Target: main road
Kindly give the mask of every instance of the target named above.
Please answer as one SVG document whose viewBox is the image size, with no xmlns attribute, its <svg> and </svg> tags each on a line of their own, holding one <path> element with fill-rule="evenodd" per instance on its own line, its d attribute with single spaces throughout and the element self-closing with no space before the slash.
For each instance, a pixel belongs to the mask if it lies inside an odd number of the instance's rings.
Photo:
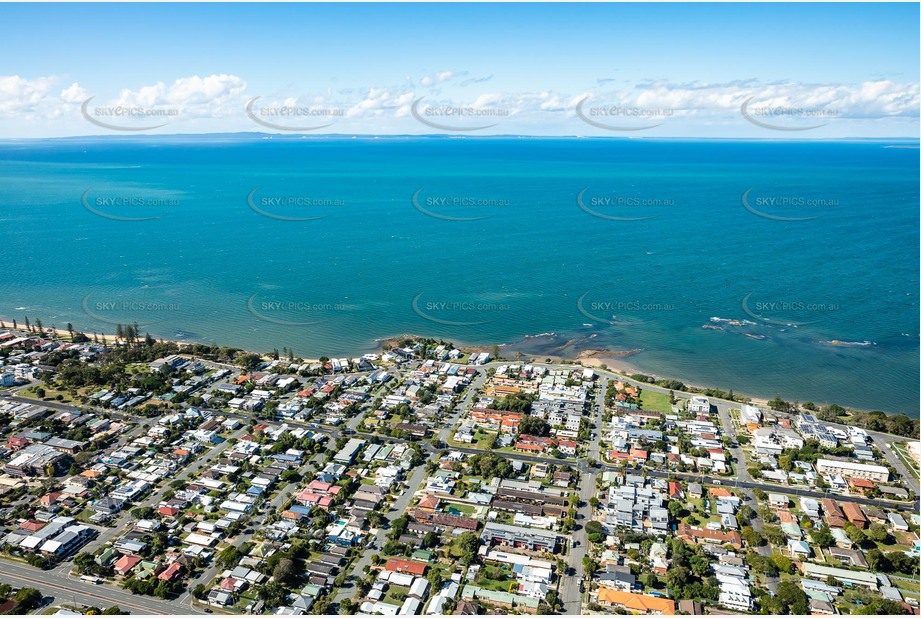
<svg viewBox="0 0 921 618">
<path fill-rule="evenodd" d="M 585 577 L 583 562 L 590 546 L 584 525 L 593 518 L 593 511 L 590 500 L 595 493 L 597 474 L 593 469 L 582 467 L 580 472 L 576 527 L 570 537 L 569 560 L 570 569 L 564 574 L 560 574 L 560 599 L 565 614 L 577 615 L 582 613 L 582 583 Z M 593 435 L 588 447 L 587 458 L 600 462 L 600 443 L 608 378 L 601 376 L 595 401 L 591 409 L 590 419 Z"/>
<path fill-rule="evenodd" d="M 365 545 L 360 557 L 348 571 L 346 582 L 340 589 L 334 600 L 337 611 L 340 602 L 355 595 L 354 581 L 363 577 L 365 567 L 371 565 L 371 556 L 385 544 L 389 526 L 385 529 L 382 525 L 374 538 Z M 385 517 L 390 524 L 404 514 L 410 502 L 427 475 L 425 466 L 417 466 L 407 480 L 406 487 L 398 498 L 391 506 Z"/>
<path fill-rule="evenodd" d="M 189 614 L 201 614 L 202 612 L 190 607 L 184 607 L 178 612 L 175 602 L 158 599 L 153 597 L 136 595 L 110 584 L 93 584 L 68 576 L 65 570 L 41 571 L 29 566 L 4 559 L 0 567 L 3 581 L 17 587 L 29 587 L 38 589 L 43 595 L 54 597 L 57 604 L 69 603 L 104 608 L 116 605 L 123 610 L 129 610 L 137 614 L 153 614 L 170 615 L 178 613 Z"/>
</svg>

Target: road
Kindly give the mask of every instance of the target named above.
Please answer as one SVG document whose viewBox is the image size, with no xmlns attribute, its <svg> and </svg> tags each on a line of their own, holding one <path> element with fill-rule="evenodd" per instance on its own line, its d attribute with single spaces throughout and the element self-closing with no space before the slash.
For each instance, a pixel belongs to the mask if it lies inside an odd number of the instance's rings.
<svg viewBox="0 0 921 618">
<path fill-rule="evenodd" d="M 454 408 L 454 410 L 449 417 L 443 419 L 444 425 L 436 438 L 442 442 L 447 443 L 452 436 L 455 428 L 463 412 L 470 409 L 477 395 L 478 390 L 483 386 L 487 377 L 487 371 L 478 369 L 472 382 L 465 388 L 463 397 Z"/>
<path fill-rule="evenodd" d="M 560 574 L 560 600 L 563 606 L 563 613 L 577 615 L 582 614 L 582 592 L 581 585 L 585 576 L 583 561 L 590 547 L 585 528 L 585 524 L 593 518 L 593 511 L 590 501 L 595 492 L 597 476 L 596 472 L 583 467 L 579 483 L 579 505 L 577 509 L 577 525 L 571 536 L 571 540 L 568 563 L 572 569 L 572 574 Z M 608 378 L 602 377 L 599 381 L 595 402 L 591 409 L 590 419 L 592 423 L 594 436 L 588 445 L 587 459 L 600 460 L 600 445 L 604 407 Z"/>
<path fill-rule="evenodd" d="M 386 543 L 389 530 L 382 526 L 378 531 L 374 539 L 365 545 L 365 549 L 349 571 L 345 583 L 336 596 L 334 600 L 336 607 L 345 599 L 354 596 L 355 592 L 354 582 L 364 576 L 364 569 L 371 564 L 371 556 L 378 551 Z M 404 514 L 411 500 L 427 476 L 425 465 L 415 468 L 407 481 L 407 485 L 400 496 L 392 505 L 385 517 L 390 523 Z M 372 550 L 367 547 L 372 543 L 376 549 Z"/>
<path fill-rule="evenodd" d="M 577 510 L 578 524 L 571 537 L 569 561 L 576 573 L 561 577 L 560 598 L 566 614 L 581 614 L 581 582 L 584 576 L 582 560 L 590 546 L 583 526 L 593 517 L 589 501 L 594 493 L 596 479 L 601 470 L 619 468 L 609 464 L 601 464 L 599 469 L 589 469 L 585 459 L 601 461 L 599 444 L 603 429 L 603 408 L 608 379 L 621 379 L 654 392 L 669 393 L 668 389 L 645 383 L 639 383 L 613 372 L 597 369 L 599 386 L 591 417 L 594 423 L 594 438 L 589 444 L 585 458 L 575 464 L 582 476 L 579 488 L 580 506 Z M 754 489 L 781 494 L 819 498 L 827 497 L 916 513 L 919 504 L 841 495 L 755 481 L 748 473 L 744 452 L 737 446 L 728 449 L 734 461 L 735 476 L 733 480 L 696 474 L 649 469 L 644 470 L 651 477 L 731 485 L 752 498 Z M 46 579 L 56 582 L 62 578 L 73 587 L 81 585 L 82 589 L 72 593 L 87 599 L 100 598 L 103 593 L 113 598 L 110 603 L 131 608 L 129 603 L 118 599 L 133 599 L 135 607 L 143 608 L 144 613 L 176 613 L 176 605 L 146 597 L 138 597 L 109 585 L 98 586 L 77 580 L 67 580 L 65 571 L 40 572 L 27 566 L 16 565 L 21 581 L 36 580 L 26 585 L 34 585 Z M 494 362 L 477 368 L 477 374 L 450 416 L 445 418 L 437 439 L 447 443 L 461 414 L 469 408 L 486 379 L 488 367 L 508 363 Z M 905 439 L 876 432 L 868 432 L 889 463 L 902 475 L 907 485 L 918 493 L 918 481 L 886 443 Z M 425 477 L 425 468 L 421 465 L 412 472 L 405 489 L 386 516 L 390 522 L 403 514 Z M 354 582 L 362 577 L 374 550 L 365 550 L 351 568 L 346 582 L 333 601 L 337 604 L 354 595 Z M 740 403 L 710 398 L 720 418 L 724 434 L 735 442 L 737 433 L 729 411 Z M 207 453 L 187 467 L 175 479 L 183 479 L 218 455 L 228 446 L 226 442 Z M 92 551 L 122 531 L 128 513 L 123 513 L 116 527 L 105 530 L 84 551 Z M 409 443 L 421 449 L 430 457 L 439 450 L 428 442 L 377 436 L 382 442 Z M 516 453 L 513 458 L 531 463 L 572 463 L 554 458 Z M 73 409 L 73 405 L 12 396 L 9 399 L 65 410 Z M 208 583 L 217 573 L 213 566 L 189 585 L 189 590 L 197 583 Z M 134 422 L 141 420 L 122 413 L 96 409 L 98 413 Z M 387 528 L 380 528 L 373 542 L 378 549 L 386 542 Z M 252 416 L 232 412 L 214 411 L 224 417 L 250 421 Z M 285 487 L 266 507 L 276 509 L 284 502 Z M 341 429 L 322 427 L 334 440 L 345 434 Z M 166 484 L 141 504 L 150 504 L 167 490 Z M 480 449 L 457 446 L 450 449 L 469 454 L 482 453 Z M 345 427 L 352 430 L 360 423 L 361 415 L 356 415 Z M 252 535 L 242 534 L 233 542 L 238 545 L 248 542 Z M 316 426 L 311 423 L 288 420 L 289 426 Z M 759 553 L 771 555 L 770 544 L 758 548 Z M 187 594 L 179 600 L 194 613 L 201 613 L 185 603 L 189 598 Z M 762 523 L 758 517 L 752 519 L 752 526 L 759 531 Z M 778 581 L 765 581 L 768 588 L 774 590 Z M 165 611 L 154 611 L 161 604 L 170 605 Z M 58 587 L 64 592 L 71 588 Z M 827 424 L 847 429 L 842 425 Z"/>
<path fill-rule="evenodd" d="M 17 587 L 29 587 L 36 588 L 46 596 L 54 596 L 56 604 L 71 603 L 88 606 L 95 606 L 103 609 L 114 605 L 136 614 L 153 614 L 170 615 L 178 613 L 176 603 L 151 597 L 136 595 L 110 584 L 92 584 L 67 575 L 65 570 L 41 571 L 27 565 L 22 565 L 5 559 L 0 566 L 2 571 L 3 581 Z M 201 612 L 192 608 L 183 608 L 181 613 L 201 614 Z"/>
<path fill-rule="evenodd" d="M 257 529 L 265 520 L 266 516 L 280 508 L 288 498 L 288 492 L 298 487 L 299 483 L 289 483 L 282 487 L 271 500 L 261 505 L 260 510 L 262 514 L 250 519 L 245 530 L 251 530 L 251 532 L 243 532 L 234 537 L 233 546 L 240 547 L 251 541 Z M 187 593 L 178 599 L 180 604 L 190 604 L 194 603 L 191 592 L 198 584 L 209 585 L 221 570 L 216 564 L 216 560 L 212 559 L 211 564 L 196 578 L 188 582 L 186 586 Z M 298 469 L 298 473 L 303 475 L 311 464 L 307 462 Z"/>
<path fill-rule="evenodd" d="M 84 552 L 93 553 L 112 539 L 126 532 L 128 524 L 133 518 L 130 512 L 135 508 L 158 505 L 163 495 L 170 489 L 169 482 L 177 480 L 185 480 L 192 473 L 202 468 L 218 456 L 230 446 L 230 441 L 226 440 L 221 444 L 208 450 L 206 454 L 192 461 L 175 476 L 171 479 L 164 479 L 164 483 L 161 487 L 146 498 L 137 503 L 130 506 L 119 515 L 110 527 L 103 529 L 97 537 L 80 550 Z M 240 428 L 231 437 L 239 437 L 244 434 L 246 428 Z"/>
<path fill-rule="evenodd" d="M 585 576 L 583 565 L 583 559 L 587 554 L 590 545 L 584 525 L 592 519 L 592 508 L 589 501 L 594 494 L 597 476 L 596 472 L 585 472 L 580 479 L 579 499 L 581 505 L 577 509 L 577 527 L 571 535 L 570 549 L 568 563 L 573 570 L 571 574 L 560 574 L 560 600 L 563 605 L 563 614 L 580 615 L 582 611 L 582 602 L 581 583 Z"/>
</svg>

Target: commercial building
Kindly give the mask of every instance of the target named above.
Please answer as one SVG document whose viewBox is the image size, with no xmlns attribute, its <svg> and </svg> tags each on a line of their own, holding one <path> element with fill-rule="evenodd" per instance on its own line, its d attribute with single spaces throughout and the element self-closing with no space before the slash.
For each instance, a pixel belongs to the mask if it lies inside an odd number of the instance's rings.
<svg viewBox="0 0 921 618">
<path fill-rule="evenodd" d="M 829 475 L 839 475 L 845 477 L 857 478 L 870 480 L 876 482 L 886 482 L 889 478 L 889 470 L 883 466 L 864 464 L 847 461 L 824 459 L 818 459 L 816 462 L 816 469 L 820 474 Z"/>
</svg>

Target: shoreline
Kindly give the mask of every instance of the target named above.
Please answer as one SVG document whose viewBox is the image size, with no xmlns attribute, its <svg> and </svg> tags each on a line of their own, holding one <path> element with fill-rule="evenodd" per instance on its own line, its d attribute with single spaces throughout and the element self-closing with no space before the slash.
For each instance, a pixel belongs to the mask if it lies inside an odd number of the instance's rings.
<svg viewBox="0 0 921 618">
<path fill-rule="evenodd" d="M 535 361 L 539 359 L 550 359 L 552 363 L 560 363 L 565 360 L 587 367 L 600 369 L 602 364 L 607 366 L 607 371 L 629 378 L 634 374 L 642 374 L 657 379 L 667 379 L 679 381 L 687 387 L 700 390 L 711 389 L 717 390 L 718 387 L 697 384 L 684 380 L 679 376 L 664 376 L 653 372 L 641 370 L 624 359 L 644 351 L 640 349 L 622 350 L 584 349 L 574 357 L 565 357 L 552 354 L 544 354 L 522 353 L 522 358 L 527 357 Z M 385 345 L 394 345 L 402 339 L 430 339 L 449 342 L 465 353 L 486 350 L 490 351 L 495 347 L 502 353 L 503 349 L 514 351 L 515 344 L 490 344 L 480 345 L 461 342 L 450 338 L 412 334 L 400 334 L 376 338 L 372 340 L 375 353 L 380 353 Z M 748 399 L 755 405 L 766 406 L 769 398 L 753 395 L 732 389 L 735 396 Z M 181 348 L 194 345 L 213 345 L 205 342 L 187 341 L 153 337 L 159 342 L 170 343 Z M 256 354 L 264 358 L 272 358 L 272 354 L 224 344 L 218 344 L 222 347 L 237 349 L 243 352 Z M 68 329 L 52 328 L 43 325 L 43 331 L 47 333 L 52 332 L 63 338 L 70 338 Z M 114 334 L 96 331 L 96 334 L 114 344 L 116 338 Z M 12 320 L 1 315 L 0 320 L 5 326 L 4 330 L 12 330 Z M 851 411 L 866 413 L 875 411 L 839 404 Z M 879 410 L 888 416 L 901 415 L 911 419 L 915 418 L 904 413 Z M 303 362 L 318 363 L 321 359 L 296 356 Z M 92 336 L 74 325 L 74 332 Z M 24 330 L 17 320 L 17 331 Z M 509 363 L 517 361 L 506 358 Z M 357 354 L 346 354 L 351 357 Z"/>
</svg>

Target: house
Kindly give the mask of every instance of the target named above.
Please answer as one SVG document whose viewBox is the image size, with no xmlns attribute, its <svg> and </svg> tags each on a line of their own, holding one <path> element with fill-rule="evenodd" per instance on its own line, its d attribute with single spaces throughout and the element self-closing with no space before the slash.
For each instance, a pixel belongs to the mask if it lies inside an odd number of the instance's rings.
<svg viewBox="0 0 921 618">
<path fill-rule="evenodd" d="M 786 509 L 788 505 L 788 498 L 781 494 L 770 493 L 769 496 L 769 503 L 772 509 Z"/>
<path fill-rule="evenodd" d="M 182 573 L 183 567 L 179 562 L 173 562 L 156 577 L 161 580 L 170 582 L 179 577 Z"/>
<path fill-rule="evenodd" d="M 675 604 L 673 600 L 647 595 L 617 590 L 610 588 L 603 587 L 598 590 L 598 605 L 609 608 L 621 608 L 637 614 L 670 615 L 675 615 Z"/>
<path fill-rule="evenodd" d="M 833 546 L 827 549 L 830 556 L 843 564 L 850 566 L 864 569 L 868 568 L 868 564 L 861 550 L 856 549 Z"/>
<path fill-rule="evenodd" d="M 788 542 L 788 547 L 791 553 L 795 557 L 808 557 L 812 555 L 812 550 L 807 542 L 800 540 L 789 539 Z"/>
<path fill-rule="evenodd" d="M 424 576 L 428 565 L 424 563 L 415 561 L 392 558 L 389 558 L 384 568 L 385 570 L 400 573 L 408 573 L 420 577 Z"/>
<path fill-rule="evenodd" d="M 520 612 L 529 613 L 536 613 L 539 606 L 539 601 L 537 598 L 529 597 L 508 592 L 495 591 L 468 584 L 464 588 L 461 593 L 461 599 L 467 601 L 480 600 L 488 604 L 503 608 L 512 609 Z"/>
<path fill-rule="evenodd" d="M 908 531 L 909 527 L 907 523 L 901 515 L 897 513 L 891 512 L 888 515 L 888 520 L 894 530 L 901 531 Z"/>
<path fill-rule="evenodd" d="M 131 570 L 141 562 L 141 558 L 136 556 L 124 555 L 114 564 L 113 569 L 116 573 L 122 576 L 126 576 Z"/>
<path fill-rule="evenodd" d="M 811 578 L 823 580 L 829 577 L 834 577 L 839 581 L 847 584 L 863 586 L 874 590 L 878 590 L 879 585 L 876 573 L 837 568 L 811 563 L 803 563 L 802 567 L 805 576 Z"/>
<path fill-rule="evenodd" d="M 863 529 L 867 527 L 868 523 L 867 519 L 860 507 L 856 503 L 846 502 L 842 504 L 841 508 L 846 518 L 858 528 Z"/>
<path fill-rule="evenodd" d="M 834 528 L 843 528 L 847 522 L 844 513 L 836 501 L 829 498 L 824 498 L 822 501 L 822 505 L 829 527 Z"/>
<path fill-rule="evenodd" d="M 677 536 L 683 540 L 694 543 L 709 543 L 723 545 L 728 544 L 740 549 L 742 548 L 742 541 L 740 533 L 737 531 L 724 532 L 705 529 L 693 528 L 684 523 L 679 523 L 677 529 Z"/>
</svg>

